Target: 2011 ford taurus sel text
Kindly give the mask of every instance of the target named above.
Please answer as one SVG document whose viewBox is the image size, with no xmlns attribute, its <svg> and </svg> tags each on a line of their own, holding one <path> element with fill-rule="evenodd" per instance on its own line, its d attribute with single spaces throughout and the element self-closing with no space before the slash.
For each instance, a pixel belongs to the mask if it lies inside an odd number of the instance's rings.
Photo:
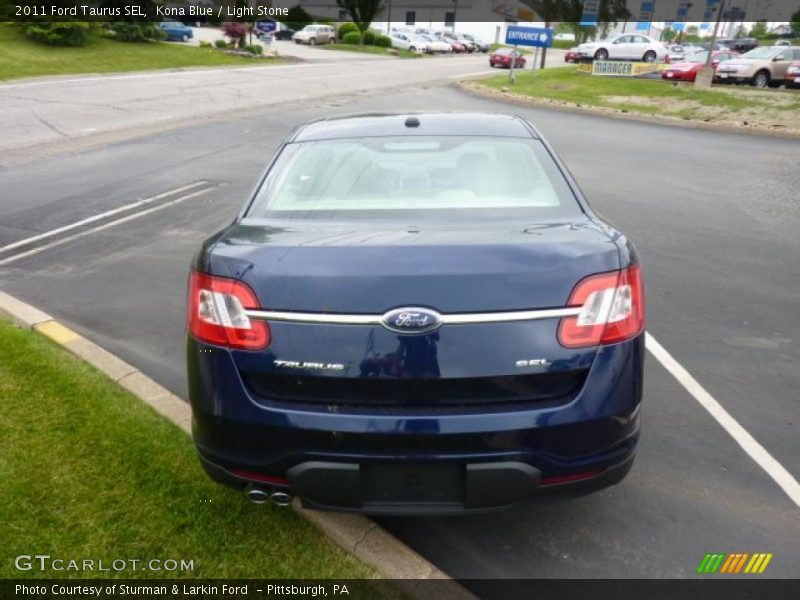
<svg viewBox="0 0 800 600">
<path fill-rule="evenodd" d="M 203 243 L 191 270 L 188 298 L 188 367 L 194 436 L 203 464 L 212 479 L 245 490 L 252 501 L 286 504 L 297 494 L 308 507 L 379 514 L 442 514 L 502 508 L 546 492 L 592 490 L 621 481 L 631 467 L 639 436 L 644 354 L 644 310 L 642 280 L 635 250 L 624 234 L 597 218 L 562 163 L 532 125 L 513 116 L 478 114 L 379 115 L 325 119 L 300 126 L 285 142 L 236 221 Z"/>
</svg>

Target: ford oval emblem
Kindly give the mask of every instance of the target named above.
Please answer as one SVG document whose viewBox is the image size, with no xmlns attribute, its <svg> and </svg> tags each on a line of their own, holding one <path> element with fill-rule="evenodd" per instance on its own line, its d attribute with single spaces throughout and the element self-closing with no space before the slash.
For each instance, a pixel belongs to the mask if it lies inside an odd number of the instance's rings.
<svg viewBox="0 0 800 600">
<path fill-rule="evenodd" d="M 391 310 L 384 314 L 382 319 L 382 323 L 385 328 L 396 333 L 410 335 L 419 335 L 429 333 L 438 329 L 442 324 L 442 319 L 440 314 L 431 309 L 419 307 L 404 307 Z"/>
</svg>

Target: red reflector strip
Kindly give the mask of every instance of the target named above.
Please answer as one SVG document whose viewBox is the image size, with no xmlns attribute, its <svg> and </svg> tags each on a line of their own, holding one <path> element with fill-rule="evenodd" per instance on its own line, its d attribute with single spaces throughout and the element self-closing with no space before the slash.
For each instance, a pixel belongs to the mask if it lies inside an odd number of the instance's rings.
<svg viewBox="0 0 800 600">
<path fill-rule="evenodd" d="M 288 485 L 288 479 L 283 477 L 266 475 L 258 473 L 235 469 L 230 469 L 230 472 L 235 475 L 242 478 L 278 485 Z"/>
<path fill-rule="evenodd" d="M 548 477 L 543 477 L 540 481 L 540 485 L 551 485 L 571 482 L 589 479 L 603 472 L 605 470 L 601 468 L 588 471 L 564 475 Z"/>
</svg>

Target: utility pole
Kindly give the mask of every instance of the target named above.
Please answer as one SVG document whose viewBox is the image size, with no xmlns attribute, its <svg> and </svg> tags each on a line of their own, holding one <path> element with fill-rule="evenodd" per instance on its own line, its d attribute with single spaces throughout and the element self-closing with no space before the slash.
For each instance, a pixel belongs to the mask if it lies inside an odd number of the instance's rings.
<svg viewBox="0 0 800 600">
<path fill-rule="evenodd" d="M 705 66 L 710 67 L 712 60 L 712 56 L 716 42 L 725 4 L 725 0 L 721 0 L 720 5 L 718 9 L 718 13 L 717 18 L 713 32 L 711 42 L 707 56 Z"/>
<path fill-rule="evenodd" d="M 705 64 L 698 72 L 695 79 L 694 87 L 706 89 L 710 87 L 713 81 L 714 69 L 711 65 L 712 57 L 714 51 L 726 0 L 721 0 L 720 4 L 718 8 L 718 13 L 706 59 Z"/>
<path fill-rule="evenodd" d="M 388 0 L 387 13 L 387 23 L 386 30 L 388 36 L 391 32 L 391 16 L 392 4 L 391 0 Z"/>
</svg>

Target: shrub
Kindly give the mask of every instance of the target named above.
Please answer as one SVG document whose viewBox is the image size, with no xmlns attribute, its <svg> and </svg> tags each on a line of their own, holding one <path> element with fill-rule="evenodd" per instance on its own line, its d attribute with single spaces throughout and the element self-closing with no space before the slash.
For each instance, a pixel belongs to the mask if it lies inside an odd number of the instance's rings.
<svg viewBox="0 0 800 600">
<path fill-rule="evenodd" d="M 212 43 L 208 41 L 203 40 L 198 43 L 198 46 L 201 48 L 208 49 L 213 47 Z"/>
<path fill-rule="evenodd" d="M 375 46 L 385 48 L 391 48 L 391 37 L 383 35 L 378 35 L 375 37 L 374 44 Z"/>
<path fill-rule="evenodd" d="M 338 29 L 337 34 L 340 40 L 344 40 L 344 37 L 349 33 L 354 32 L 358 32 L 358 29 L 355 23 L 350 22 L 342 23 Z"/>
<path fill-rule="evenodd" d="M 217 39 L 219 40 L 215 40 L 214 45 L 215 47 L 220 49 L 224 49 L 229 47 L 229 43 L 226 40 L 222 39 Z"/>
<path fill-rule="evenodd" d="M 225 22 L 222 27 L 225 36 L 231 39 L 234 45 L 243 48 L 245 44 L 244 42 L 247 36 L 248 32 L 246 25 L 240 22 Z"/>
<path fill-rule="evenodd" d="M 359 32 L 355 31 L 356 32 L 350 32 L 346 34 L 343 38 L 343 42 L 346 44 L 354 44 L 356 45 L 360 43 L 360 36 Z"/>
<path fill-rule="evenodd" d="M 364 32 L 363 43 L 367 45 L 374 45 L 376 37 L 376 33 L 372 30 L 368 30 Z"/>
<path fill-rule="evenodd" d="M 263 46 L 259 44 L 252 44 L 254 45 L 249 45 L 244 47 L 244 50 L 251 53 L 255 55 L 258 55 L 263 53 Z"/>
<path fill-rule="evenodd" d="M 164 32 L 155 23 L 149 22 L 125 22 L 119 21 L 110 23 L 109 26 L 114 35 L 116 40 L 126 42 L 145 42 L 153 40 L 162 40 L 165 36 Z"/>
<path fill-rule="evenodd" d="M 81 46 L 85 45 L 92 30 L 92 24 L 81 22 L 31 22 L 22 24 L 23 34 L 33 40 L 53 45 L 64 46 Z"/>
</svg>

